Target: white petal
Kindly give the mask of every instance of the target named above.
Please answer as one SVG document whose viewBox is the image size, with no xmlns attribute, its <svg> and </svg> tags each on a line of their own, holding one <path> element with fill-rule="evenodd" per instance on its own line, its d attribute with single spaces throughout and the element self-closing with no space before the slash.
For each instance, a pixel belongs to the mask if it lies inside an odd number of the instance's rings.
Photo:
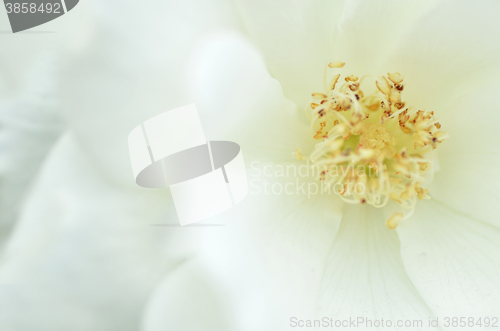
<svg viewBox="0 0 500 331">
<path fill-rule="evenodd" d="M 237 8 L 245 27 L 253 39 L 263 52 L 270 69 L 271 74 L 282 84 L 286 97 L 295 102 L 299 107 L 303 107 L 310 97 L 310 93 L 323 90 L 323 74 L 325 65 L 332 61 L 333 37 L 335 26 L 342 9 L 342 1 L 291 1 L 287 0 L 275 1 L 259 0 L 255 1 L 236 1 Z"/>
<path fill-rule="evenodd" d="M 62 71 L 61 94 L 66 117 L 69 125 L 76 133 L 86 152 L 96 160 L 96 164 L 104 170 L 110 178 L 124 185 L 136 187 L 131 172 L 126 137 L 135 126 L 154 116 L 174 108 L 193 103 L 194 99 L 189 74 L 193 53 L 198 43 L 215 31 L 232 27 L 232 22 L 227 3 L 220 2 L 201 4 L 195 1 L 182 1 L 154 1 L 146 7 L 138 7 L 133 1 L 126 1 L 117 7 L 111 4 L 100 3 L 100 12 L 96 13 L 96 28 L 87 48 L 78 52 L 67 54 Z"/>
<path fill-rule="evenodd" d="M 75 303 L 70 305 L 68 299 L 64 297 L 55 295 L 49 288 L 35 284 L 0 284 L 0 306 L 2 310 L 0 317 L 0 327 L 5 331 L 21 330 L 60 331 L 70 328 L 75 331 L 98 330 L 109 330 L 110 326 L 103 327 L 101 318 L 97 317 L 95 311 L 88 310 Z M 63 307 L 60 314 L 58 313 L 54 314 L 53 309 Z"/>
<path fill-rule="evenodd" d="M 192 233 L 165 232 L 149 225 L 167 222 L 168 217 L 175 218 L 174 211 L 167 195 L 148 190 L 127 191 L 110 186 L 106 178 L 100 175 L 71 135 L 66 135 L 54 148 L 43 168 L 27 202 L 17 225 L 7 245 L 0 269 L 0 283 L 20 284 L 0 297 L 0 309 L 6 318 L 4 322 L 18 330 L 88 330 L 88 322 L 97 331 L 118 328 L 122 330 L 134 330 L 149 293 L 167 272 L 192 253 Z M 74 322 L 80 320 L 86 321 L 81 325 Z M 10 328 L 0 325 L 1 330 Z"/>
<path fill-rule="evenodd" d="M 318 181 L 309 169 L 305 161 L 285 162 L 263 162 L 258 159 L 248 167 L 249 183 L 249 196 L 241 203 L 239 208 L 248 221 L 255 238 L 259 244 L 259 249 L 273 268 L 275 279 L 279 280 L 279 286 L 288 289 L 288 293 L 292 293 L 292 302 L 297 305 L 295 311 L 307 314 L 315 307 L 316 297 L 326 257 L 337 232 L 342 213 L 343 202 L 333 193 L 326 190 L 322 192 Z"/>
<path fill-rule="evenodd" d="M 284 313 L 284 307 L 290 306 L 291 298 L 296 298 L 296 291 L 290 289 L 286 292 L 281 292 L 282 280 L 272 277 L 269 266 L 263 263 L 257 243 L 253 240 L 241 214 L 235 208 L 225 215 L 231 220 L 223 226 L 207 226 L 197 231 L 204 232 L 200 238 L 197 256 L 184 264 L 167 276 L 162 285 L 155 291 L 145 313 L 144 331 L 150 331 L 170 329 L 191 331 L 189 330 L 280 330 L 285 329 L 283 321 L 291 316 Z"/>
<path fill-rule="evenodd" d="M 59 106 L 56 100 L 55 63 L 54 57 L 46 56 L 41 56 L 30 72 L 30 79 L 24 87 L 24 93 L 13 101 L 0 108 L 0 175 L 0 238 L 3 230 L 7 230 L 15 221 L 30 183 L 37 172 L 46 155 L 54 143 L 64 126 L 62 122 Z M 3 243 L 0 239 L 0 247 Z"/>
<path fill-rule="evenodd" d="M 260 231 L 271 239 L 275 244 L 279 243 L 283 252 L 286 252 L 287 258 L 293 259 L 308 266 L 315 275 L 320 274 L 324 259 L 330 245 L 336 235 L 340 221 L 342 209 L 342 202 L 333 194 L 326 194 L 322 195 L 318 193 L 308 198 L 307 192 L 316 192 L 317 187 L 315 181 L 307 181 L 300 178 L 298 182 L 292 177 L 287 180 L 277 181 L 269 181 L 267 191 L 263 189 L 261 199 L 266 201 L 261 201 L 258 212 L 254 211 L 256 226 L 265 227 Z M 275 194 L 281 189 L 289 191 L 291 195 L 284 192 L 280 195 Z M 255 187 L 262 184 L 254 180 L 251 184 Z M 301 187 L 305 190 L 306 194 L 302 194 Z M 249 205 L 254 197 L 250 197 Z"/>
<path fill-rule="evenodd" d="M 436 1 L 430 0 L 421 1 L 417 0 L 406 1 L 354 0 L 346 0 L 343 12 L 338 24 L 338 32 L 335 37 L 334 52 L 331 56 L 335 55 L 336 59 L 347 63 L 344 72 L 348 74 L 365 75 L 365 74 L 376 75 L 386 74 L 376 71 L 403 32 L 414 24 L 418 17 Z"/>
<path fill-rule="evenodd" d="M 475 221 L 436 202 L 426 202 L 418 205 L 414 217 L 403 222 L 396 228 L 401 241 L 401 252 L 405 267 L 409 275 L 422 297 L 436 315 L 441 318 L 458 316 L 471 317 L 497 317 L 500 310 L 500 243 L 500 230 L 479 221 Z"/>
<path fill-rule="evenodd" d="M 200 52 L 199 67 L 197 72 L 198 102 L 201 114 L 214 114 L 213 118 L 207 115 L 207 137 L 232 138 L 241 145 L 247 168 L 250 194 L 237 208 L 249 217 L 264 252 L 271 260 L 281 274 L 287 280 L 292 273 L 305 273 L 308 279 L 319 276 L 328 247 L 335 236 L 341 214 L 341 203 L 335 195 L 324 196 L 314 193 L 319 183 L 314 177 L 305 160 L 301 162 L 293 158 L 292 154 L 298 146 L 306 156 L 315 143 L 309 128 L 300 118 L 306 118 L 305 114 L 296 111 L 292 105 L 284 99 L 279 84 L 269 76 L 259 53 L 240 34 L 220 34 Z M 307 196 L 309 186 L 311 196 Z"/>
<path fill-rule="evenodd" d="M 184 263 L 170 274 L 155 291 L 148 305 L 141 330 L 146 331 L 153 331 L 176 330 L 180 331 L 203 330 L 225 331 L 235 330 L 232 320 L 232 315 L 227 313 L 232 310 L 228 303 L 223 300 L 223 292 L 211 278 L 203 267 L 195 261 L 190 261 Z"/>
<path fill-rule="evenodd" d="M 283 97 L 280 84 L 269 75 L 261 55 L 243 35 L 232 32 L 230 33 L 220 33 L 207 40 L 200 50 L 194 77 L 195 95 L 207 138 L 211 140 L 233 140 L 241 145 L 245 159 L 249 164 L 257 156 L 259 161 L 293 161 L 292 153 L 298 147 L 308 150 L 313 147 L 314 143 L 305 113 L 296 110 L 294 105 Z"/>
<path fill-rule="evenodd" d="M 363 317 L 373 319 L 391 320 L 396 327 L 396 320 L 417 319 L 422 319 L 424 324 L 428 321 L 428 317 L 432 315 L 419 295 L 405 271 L 399 252 L 400 244 L 396 233 L 384 226 L 382 212 L 370 206 L 348 205 L 345 209 L 340 228 L 327 260 L 321 295 L 321 316 L 327 314 L 336 318 L 350 318 Z M 360 329 L 365 329 L 366 325 L 360 325 Z"/>
<path fill-rule="evenodd" d="M 496 97 L 500 92 L 500 86 L 487 87 L 458 99 L 444 111 L 441 122 L 443 131 L 448 132 L 450 136 L 438 149 L 440 171 L 435 174 L 430 191 L 431 196 L 445 203 L 454 209 L 464 213 L 474 218 L 500 227 L 500 174 L 497 166 L 500 162 L 500 150 L 495 145 L 500 139 L 500 131 L 497 126 L 500 121 L 500 113 Z"/>
<path fill-rule="evenodd" d="M 450 101 L 483 83 L 490 81 L 498 82 L 498 76 L 500 72 L 500 45 L 494 41 L 500 32 L 500 24 L 496 14 L 500 9 L 500 3 L 496 1 L 482 1 L 479 6 L 476 2 L 464 1 L 443 1 L 420 17 L 407 32 L 402 35 L 397 45 L 384 66 L 385 70 L 404 74 L 406 86 L 403 99 L 410 105 L 423 109 L 436 110 L 438 117 L 442 107 L 448 105 Z"/>
<path fill-rule="evenodd" d="M 492 144 L 499 136 L 496 124 L 499 118 L 495 96 L 498 92 L 498 76 L 500 72 L 500 46 L 493 41 L 500 31 L 500 24 L 495 15 L 499 8 L 499 3 L 495 1 L 483 1 L 480 6 L 469 2 L 446 1 L 433 8 L 424 15 L 415 23 L 414 28 L 403 35 L 397 47 L 387 63 L 388 70 L 401 72 L 405 77 L 406 85 L 403 99 L 411 106 L 434 111 L 444 131 L 451 135 L 437 150 L 440 171 L 434 175 L 434 181 L 430 189 L 430 195 L 454 208 L 475 218 L 499 226 L 498 203 L 500 196 L 500 180 L 492 164 L 498 163 L 499 154 Z"/>
</svg>

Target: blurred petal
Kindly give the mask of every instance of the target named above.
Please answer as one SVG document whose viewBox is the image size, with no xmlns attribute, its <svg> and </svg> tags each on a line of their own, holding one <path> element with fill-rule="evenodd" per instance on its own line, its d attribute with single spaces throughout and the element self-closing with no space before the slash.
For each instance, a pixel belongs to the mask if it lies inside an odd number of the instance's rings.
<svg viewBox="0 0 500 331">
<path fill-rule="evenodd" d="M 273 262 L 283 267 L 283 277 L 288 277 L 289 267 L 300 269 L 305 267 L 307 277 L 317 278 L 320 273 L 326 252 L 335 235 L 341 213 L 342 202 L 331 195 L 319 196 L 319 186 L 306 161 L 299 162 L 291 155 L 298 146 L 307 155 L 314 145 L 310 128 L 299 119 L 306 115 L 298 111 L 283 96 L 279 84 L 269 76 L 261 56 L 240 34 L 218 34 L 200 53 L 197 78 L 198 96 L 197 104 L 207 119 L 207 137 L 233 140 L 241 145 L 249 177 L 249 196 L 238 207 L 248 218 L 265 254 L 276 258 Z"/>
<path fill-rule="evenodd" d="M 254 160 L 265 162 L 271 160 L 275 162 L 293 160 L 292 153 L 297 147 L 312 148 L 310 129 L 299 118 L 307 118 L 303 113 L 297 112 L 293 104 L 284 98 L 280 84 L 269 75 L 262 57 L 252 44 L 241 34 L 232 32 L 217 34 L 207 39 L 200 49 L 194 74 L 196 102 L 198 106 L 207 138 L 213 140 L 233 140 L 241 145 L 245 159 L 249 164 Z"/>
<path fill-rule="evenodd" d="M 312 1 L 290 0 L 270 1 L 265 0 L 249 1 L 238 1 L 236 6 L 246 29 L 264 54 L 272 75 L 279 80 L 283 87 L 285 96 L 296 103 L 299 107 L 303 107 L 310 97 L 310 93 L 323 90 L 323 72 L 326 64 L 332 61 L 333 37 L 336 23 L 341 13 L 343 1 Z"/>
<path fill-rule="evenodd" d="M 16 98 L 26 93 L 26 84 L 33 83 L 33 79 L 38 79 L 41 84 L 39 72 L 36 75 L 36 67 L 40 67 L 40 63 L 47 62 L 45 58 L 50 58 L 59 54 L 68 41 L 64 39 L 64 32 L 68 29 L 68 25 L 75 24 L 80 30 L 85 30 L 88 24 L 86 12 L 80 10 L 84 5 L 79 8 L 77 16 L 72 14 L 69 20 L 65 17 L 61 17 L 55 20 L 46 23 L 41 27 L 35 28 L 35 31 L 23 31 L 19 33 L 13 34 L 11 28 L 9 19 L 5 10 L 0 13 L 0 29 L 2 48 L 0 55 L 0 104 L 4 99 Z M 72 42 L 81 45 L 82 40 L 79 38 L 74 38 Z M 56 72 L 50 72 L 51 79 L 55 78 Z"/>
<path fill-rule="evenodd" d="M 320 302 L 321 316 L 333 316 L 337 318 L 354 318 L 358 316 L 373 319 L 380 319 L 391 320 L 395 327 L 397 320 L 413 319 L 422 319 L 425 323 L 432 314 L 406 274 L 399 252 L 400 244 L 396 233 L 383 225 L 384 219 L 380 210 L 374 210 L 372 206 L 346 205 L 339 231 L 335 240 L 332 245 L 326 264 Z M 359 326 L 364 329 L 363 325 Z"/>
<path fill-rule="evenodd" d="M 286 325 L 283 321 L 290 317 L 283 314 L 284 307 L 290 306 L 290 292 L 279 292 L 280 282 L 275 282 L 259 255 L 258 247 L 252 239 L 247 224 L 243 220 L 242 213 L 235 208 L 220 217 L 232 220 L 224 225 L 205 224 L 196 231 L 203 232 L 200 238 L 197 258 L 192 259 L 166 277 L 163 283 L 155 292 L 147 308 L 143 325 L 145 331 L 172 329 L 177 330 L 221 330 L 242 331 L 265 330 L 284 330 Z"/>
<path fill-rule="evenodd" d="M 500 277 L 500 230 L 489 225 L 472 219 L 462 214 L 455 212 L 436 202 L 420 203 L 414 216 L 410 219 L 401 223 L 397 228 L 397 232 L 401 240 L 401 252 L 406 271 L 418 290 L 422 297 L 436 316 L 443 317 L 463 316 L 472 317 L 492 317 L 497 315 L 500 310 L 500 285 L 498 281 Z"/>
<path fill-rule="evenodd" d="M 139 6 L 133 1 L 121 1 L 119 7 L 112 3 L 95 3 L 98 8 L 93 36 L 87 48 L 68 54 L 63 67 L 61 96 L 66 117 L 69 125 L 75 132 L 86 153 L 95 159 L 96 165 L 119 185 L 135 187 L 129 160 L 127 138 L 130 131 L 141 122 L 171 109 L 192 103 L 194 99 L 189 79 L 189 69 L 197 43 L 215 31 L 233 26 L 230 7 L 225 1 L 207 2 L 179 1 L 154 1 L 145 6 Z"/>
<path fill-rule="evenodd" d="M 388 0 L 346 0 L 342 15 L 338 23 L 338 32 L 335 37 L 335 52 L 330 55 L 335 56 L 335 60 L 340 60 L 346 62 L 345 72 L 349 74 L 363 75 L 367 74 L 374 75 L 384 74 L 376 71 L 398 39 L 407 29 L 412 28 L 419 17 L 437 1 L 431 0 L 412 0 L 408 1 Z"/>
<path fill-rule="evenodd" d="M 64 126 L 62 122 L 58 101 L 56 101 L 55 58 L 48 55 L 38 57 L 30 71 L 30 78 L 23 87 L 23 93 L 0 109 L 0 228 L 0 237 L 8 234 L 8 230 L 14 223 L 22 204 L 23 199 L 33 178 L 37 172 L 46 155 L 59 135 Z M 0 248 L 4 241 L 0 239 Z"/>
<path fill-rule="evenodd" d="M 231 325 L 231 318 L 228 314 L 231 308 L 222 298 L 222 295 L 208 275 L 206 270 L 195 261 L 191 261 L 182 265 L 167 277 L 155 292 L 149 303 L 141 331 L 162 331 L 166 330 L 187 331 L 197 330 L 218 331 L 235 331 L 235 327 Z"/>
<path fill-rule="evenodd" d="M 251 215 L 252 228 L 266 255 L 280 274 L 280 281 L 292 284 L 301 283 L 301 287 L 295 289 L 297 296 L 305 296 L 312 300 L 316 299 L 316 295 L 329 250 L 336 236 L 342 214 L 343 202 L 335 194 L 326 192 L 322 193 L 315 179 L 292 175 L 280 178 L 267 177 L 264 175 L 260 177 L 252 177 L 250 181 L 251 187 L 250 195 L 241 207 L 244 213 Z M 297 163 L 295 169 L 300 168 Z M 257 167 L 251 170 L 256 171 Z"/>
<path fill-rule="evenodd" d="M 404 74 L 407 86 L 404 93 L 404 98 L 407 103 L 421 109 L 427 109 L 437 111 L 437 117 L 441 116 L 440 111 L 455 99 L 482 84 L 499 81 L 500 67 L 500 44 L 494 42 L 500 32 L 500 22 L 497 18 L 497 13 L 500 9 L 500 2 L 484 0 L 479 4 L 468 1 L 444 1 L 423 14 L 401 37 L 397 45 L 384 66 L 389 71 L 395 71 Z"/>
<path fill-rule="evenodd" d="M 495 146 L 496 142 L 500 140 L 500 132 L 498 126 L 500 122 L 500 108 L 497 104 L 497 96 L 500 92 L 500 84 L 483 88 L 459 98 L 444 111 L 441 122 L 444 131 L 449 133 L 450 138 L 439 147 L 439 166 L 441 170 L 436 174 L 429 193 L 438 200 L 445 203 L 453 209 L 474 218 L 491 224 L 500 227 L 500 174 L 497 169 L 500 162 L 500 149 Z"/>
<path fill-rule="evenodd" d="M 175 219 L 173 206 L 165 194 L 159 194 L 152 190 L 140 189 L 133 191 L 119 190 L 110 185 L 108 180 L 99 174 L 71 135 L 65 135 L 57 144 L 46 162 L 26 204 L 19 221 L 7 245 L 0 269 L 0 283 L 20 284 L 0 297 L 0 310 L 7 324 L 16 330 L 62 331 L 67 330 L 89 330 L 88 325 L 94 331 L 115 329 L 126 330 L 136 330 L 143 307 L 151 291 L 164 275 L 193 252 L 191 233 L 185 231 L 183 235 L 168 236 L 150 225 L 164 222 L 168 218 Z"/>
</svg>

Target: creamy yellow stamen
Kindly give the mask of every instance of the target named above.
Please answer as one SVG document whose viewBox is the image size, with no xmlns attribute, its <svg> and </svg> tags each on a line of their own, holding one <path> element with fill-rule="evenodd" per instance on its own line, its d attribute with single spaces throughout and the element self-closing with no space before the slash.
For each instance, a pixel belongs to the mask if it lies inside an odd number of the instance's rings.
<svg viewBox="0 0 500 331">
<path fill-rule="evenodd" d="M 327 87 L 325 78 L 325 92 L 312 93 L 313 100 L 306 107 L 307 114 L 311 121 L 312 138 L 319 140 L 310 156 L 304 157 L 298 148 L 293 154 L 299 160 L 309 159 L 318 171 L 319 179 L 330 186 L 339 188 L 337 192 L 344 201 L 351 203 L 367 203 L 376 207 L 383 207 L 391 200 L 399 204 L 405 213 L 395 213 L 385 224 L 393 230 L 400 221 L 411 214 L 417 201 L 428 198 L 428 190 L 421 187 L 425 175 L 432 167 L 431 161 L 423 157 L 448 137 L 444 132 L 440 131 L 441 124 L 436 121 L 433 112 L 407 107 L 401 98 L 404 88 L 402 75 L 398 73 L 391 73 L 375 81 L 376 91 L 366 97 L 360 87 L 367 76 L 359 78 L 353 75 L 344 78 L 345 82 L 337 88 L 340 74 L 335 75 Z M 336 61 L 329 64 L 328 68 L 342 68 L 345 62 Z"/>
<path fill-rule="evenodd" d="M 385 225 L 391 229 L 395 229 L 400 221 L 402 220 L 403 216 L 404 215 L 400 213 L 396 213 L 388 219 L 385 224 Z"/>
<path fill-rule="evenodd" d="M 335 62 L 331 62 L 327 65 L 331 68 L 340 68 L 344 66 L 345 64 L 344 62 L 338 61 L 333 61 Z"/>
</svg>

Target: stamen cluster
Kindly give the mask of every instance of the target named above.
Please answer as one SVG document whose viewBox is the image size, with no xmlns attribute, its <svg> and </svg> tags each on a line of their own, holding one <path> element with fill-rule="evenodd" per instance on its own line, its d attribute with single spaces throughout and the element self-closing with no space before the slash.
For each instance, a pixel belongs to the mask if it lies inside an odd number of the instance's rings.
<svg viewBox="0 0 500 331">
<path fill-rule="evenodd" d="M 432 161 L 427 155 L 448 137 L 440 130 L 441 126 L 434 118 L 434 112 L 407 107 L 400 97 L 405 87 L 402 75 L 398 73 L 391 73 L 375 81 L 374 92 L 367 95 L 361 90 L 362 83 L 369 76 L 357 77 L 352 75 L 345 77 L 342 85 L 337 88 L 341 75 L 337 74 L 326 84 L 327 68 L 342 68 L 346 64 L 338 61 L 329 64 L 325 69 L 325 92 L 313 93 L 311 102 L 306 106 L 306 113 L 311 122 L 312 137 L 318 141 L 308 158 L 323 184 L 334 188 L 343 200 L 350 203 L 367 203 L 376 207 L 383 207 L 391 200 L 399 204 L 403 209 L 403 213 L 396 213 L 385 223 L 388 227 L 395 228 L 400 220 L 410 215 L 417 201 L 428 198 L 428 191 L 420 186 L 425 182 L 425 177 L 432 167 Z M 298 148 L 293 155 L 303 161 L 302 152 Z"/>
</svg>

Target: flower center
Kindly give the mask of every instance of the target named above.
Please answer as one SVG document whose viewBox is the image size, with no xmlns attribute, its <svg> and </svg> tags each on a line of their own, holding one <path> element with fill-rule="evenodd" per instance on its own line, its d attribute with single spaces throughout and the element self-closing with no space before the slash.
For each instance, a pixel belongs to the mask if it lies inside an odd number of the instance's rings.
<svg viewBox="0 0 500 331">
<path fill-rule="evenodd" d="M 366 149 L 372 150 L 375 157 L 383 155 L 390 158 L 397 153 L 395 148 L 397 141 L 387 130 L 385 127 L 378 123 L 372 123 L 364 125 L 363 130 L 360 135 L 359 146 Z"/>
<path fill-rule="evenodd" d="M 441 126 L 434 118 L 434 112 L 409 107 L 400 99 L 404 89 L 403 78 L 399 73 L 391 73 L 374 82 L 373 93 L 366 95 L 360 88 L 367 76 L 362 77 L 350 76 L 344 78 L 345 82 L 337 88 L 341 74 L 335 75 L 328 86 L 326 82 L 326 67 L 325 70 L 325 93 L 313 93 L 311 102 L 306 106 L 306 113 L 311 122 L 312 137 L 317 140 L 314 150 L 306 159 L 298 148 L 293 155 L 301 160 L 308 159 L 323 185 L 328 185 L 345 201 L 351 203 L 367 203 L 376 207 L 384 207 L 391 200 L 399 204 L 404 212 L 394 214 L 385 224 L 393 230 L 401 219 L 411 216 L 417 200 L 428 199 L 427 190 L 421 187 L 425 180 L 426 175 L 433 167 L 428 153 L 436 148 L 448 136 L 440 130 Z M 328 68 L 340 68 L 346 64 L 341 62 L 331 62 Z"/>
</svg>

